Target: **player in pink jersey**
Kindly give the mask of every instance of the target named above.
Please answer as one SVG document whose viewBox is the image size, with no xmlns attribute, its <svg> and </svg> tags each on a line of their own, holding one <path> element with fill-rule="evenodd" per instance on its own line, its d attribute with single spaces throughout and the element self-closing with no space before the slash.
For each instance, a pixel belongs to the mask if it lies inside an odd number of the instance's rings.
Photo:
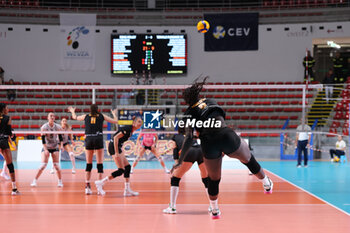
<svg viewBox="0 0 350 233">
<path fill-rule="evenodd" d="M 150 150 L 157 158 L 164 169 L 164 170 L 166 173 L 170 173 L 170 172 L 166 167 L 162 157 L 160 155 L 157 150 L 156 146 L 158 139 L 158 135 L 155 133 L 140 133 L 137 139 L 136 145 L 138 146 L 140 145 L 139 155 L 136 158 L 132 166 L 131 172 L 132 174 L 135 167 L 141 158 L 144 154 L 146 150 Z M 142 143 L 140 143 L 141 137 L 142 139 Z"/>
</svg>

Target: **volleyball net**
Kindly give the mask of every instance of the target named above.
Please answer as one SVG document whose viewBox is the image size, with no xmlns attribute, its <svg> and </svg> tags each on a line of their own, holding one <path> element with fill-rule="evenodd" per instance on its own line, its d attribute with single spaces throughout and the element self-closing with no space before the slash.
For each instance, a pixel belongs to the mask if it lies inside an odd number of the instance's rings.
<svg viewBox="0 0 350 233">
<path fill-rule="evenodd" d="M 97 83 L 89 85 L 73 84 L 75 85 L 50 84 L 52 85 L 6 85 L 0 86 L 0 100 L 8 105 L 16 140 L 31 139 L 40 140 L 41 133 L 40 128 L 47 120 L 48 113 L 54 112 L 57 124 L 65 117 L 73 130 L 69 132 L 56 132 L 73 134 L 78 145 L 76 153 L 84 151 L 84 126 L 83 122 L 73 120 L 67 109 L 69 105 L 75 107 L 77 115 L 88 114 L 92 103 L 97 104 L 101 113 L 111 116 L 110 109 L 118 109 L 118 126 L 106 122 L 104 128 L 106 144 L 119 125 L 128 125 L 132 123 L 132 117 L 136 115 L 145 116 L 158 111 L 161 115 L 159 125 L 151 132 L 143 127 L 124 145 L 127 156 L 134 157 L 138 152 L 139 148 L 136 144 L 136 139 L 139 133 L 156 133 L 159 139 L 157 147 L 159 152 L 171 156 L 171 136 L 176 133 L 176 121 L 180 119 L 187 107 L 182 96 L 182 91 L 189 85 L 101 85 Z M 318 135 L 315 141 L 326 141 L 330 136 L 341 135 L 347 136 L 349 128 L 349 84 L 335 86 L 334 93 L 326 102 L 325 89 L 322 84 L 302 84 L 253 82 L 251 83 L 211 83 L 203 88 L 200 97 L 214 99 L 226 112 L 226 124 L 232 128 L 244 138 L 249 138 L 251 142 L 270 143 L 274 144 L 277 140 L 282 145 L 286 154 L 294 149 L 294 143 L 297 125 L 308 124 L 313 127 L 313 134 Z M 322 150 L 322 145 L 317 145 L 314 150 Z M 143 119 L 145 124 L 147 119 Z"/>
</svg>

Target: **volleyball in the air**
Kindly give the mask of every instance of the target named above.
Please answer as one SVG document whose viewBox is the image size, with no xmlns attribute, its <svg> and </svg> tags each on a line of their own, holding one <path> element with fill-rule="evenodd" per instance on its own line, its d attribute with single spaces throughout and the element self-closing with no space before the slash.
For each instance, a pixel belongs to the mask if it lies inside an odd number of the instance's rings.
<svg viewBox="0 0 350 233">
<path fill-rule="evenodd" d="M 198 32 L 202 33 L 206 33 L 209 29 L 210 28 L 210 24 L 205 20 L 202 20 L 197 23 L 197 28 Z"/>
</svg>

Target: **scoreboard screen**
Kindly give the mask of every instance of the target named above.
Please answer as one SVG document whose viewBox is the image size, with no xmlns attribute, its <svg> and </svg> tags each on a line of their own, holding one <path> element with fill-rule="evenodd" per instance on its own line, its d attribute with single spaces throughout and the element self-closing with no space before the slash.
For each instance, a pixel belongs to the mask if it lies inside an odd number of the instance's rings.
<svg viewBox="0 0 350 233">
<path fill-rule="evenodd" d="M 187 34 L 112 34 L 111 39 L 111 71 L 113 75 L 126 74 L 133 74 L 137 73 L 139 74 L 151 72 L 153 74 L 183 74 L 187 73 Z"/>
</svg>

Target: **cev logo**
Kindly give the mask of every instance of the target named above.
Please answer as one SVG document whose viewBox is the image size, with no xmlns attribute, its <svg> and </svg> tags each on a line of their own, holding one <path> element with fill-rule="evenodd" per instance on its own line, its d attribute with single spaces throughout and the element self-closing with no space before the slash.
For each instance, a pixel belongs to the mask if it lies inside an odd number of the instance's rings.
<svg viewBox="0 0 350 233">
<path fill-rule="evenodd" d="M 218 25 L 220 26 L 216 26 L 213 31 L 213 34 L 214 38 L 219 39 L 221 39 L 225 37 L 226 33 L 225 29 L 223 28 L 225 27 Z"/>
</svg>

